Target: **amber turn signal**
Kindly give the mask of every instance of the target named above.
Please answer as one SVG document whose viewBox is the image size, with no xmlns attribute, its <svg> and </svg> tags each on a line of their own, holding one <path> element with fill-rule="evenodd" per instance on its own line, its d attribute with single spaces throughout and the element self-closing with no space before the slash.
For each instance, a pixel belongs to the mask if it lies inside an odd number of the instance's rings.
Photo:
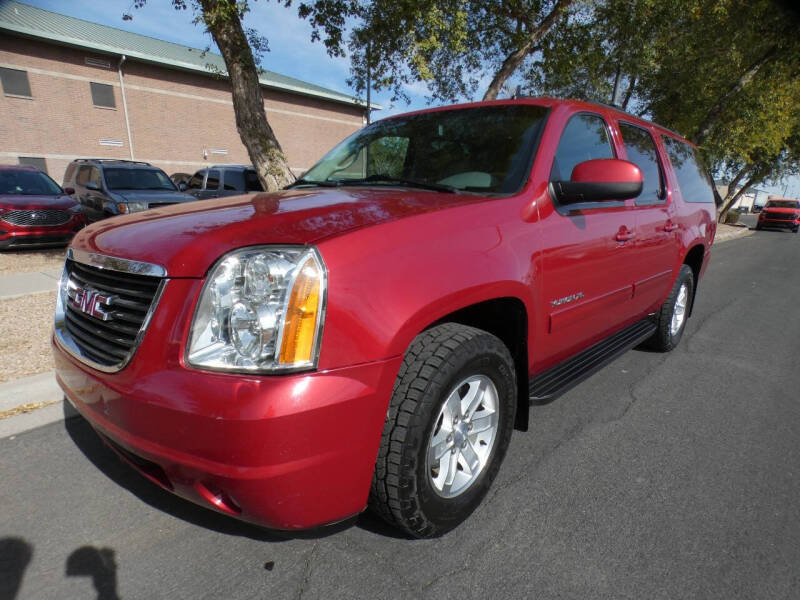
<svg viewBox="0 0 800 600">
<path fill-rule="evenodd" d="M 278 364 L 292 364 L 312 362 L 317 328 L 317 323 L 320 310 L 321 273 L 317 264 L 313 257 L 309 257 L 302 266 L 296 278 L 292 288 L 286 312 L 279 357 Z"/>
</svg>

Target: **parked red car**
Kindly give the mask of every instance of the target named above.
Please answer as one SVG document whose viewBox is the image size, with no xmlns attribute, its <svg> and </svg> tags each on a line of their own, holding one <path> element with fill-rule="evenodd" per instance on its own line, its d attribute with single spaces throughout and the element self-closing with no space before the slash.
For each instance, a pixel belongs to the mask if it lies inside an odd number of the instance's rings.
<svg viewBox="0 0 800 600">
<path fill-rule="evenodd" d="M 286 191 L 173 206 L 92 225 L 77 236 L 68 252 L 56 313 L 54 341 L 57 377 L 68 399 L 120 457 L 157 484 L 196 503 L 248 521 L 282 529 L 306 528 L 347 518 L 369 507 L 414 537 L 436 536 L 460 524 L 477 507 L 498 471 L 514 428 L 526 430 L 529 404 L 553 399 L 629 348 L 644 342 L 660 352 L 672 349 L 681 339 L 716 231 L 713 186 L 689 142 L 672 132 L 604 105 L 549 99 L 518 99 L 428 110 L 380 120 L 343 141 Z"/>
<path fill-rule="evenodd" d="M 22 165 L 0 165 L 0 248 L 63 245 L 67 244 L 77 231 L 86 225 L 87 221 L 79 204 L 68 195 L 71 191 L 65 191 L 48 176 L 32 166 Z"/>
<path fill-rule="evenodd" d="M 784 228 L 789 228 L 796 234 L 800 228 L 800 201 L 792 199 L 772 199 L 767 202 L 759 216 L 756 226 L 756 230 L 760 230 L 765 227 Z"/>
</svg>

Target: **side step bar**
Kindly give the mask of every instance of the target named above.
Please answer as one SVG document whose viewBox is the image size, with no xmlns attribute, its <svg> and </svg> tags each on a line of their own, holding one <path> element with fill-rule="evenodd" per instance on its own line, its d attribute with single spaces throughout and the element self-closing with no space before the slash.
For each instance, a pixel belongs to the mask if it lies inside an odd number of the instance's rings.
<svg viewBox="0 0 800 600">
<path fill-rule="evenodd" d="M 534 377 L 529 386 L 530 404 L 540 404 L 549 402 L 578 384 L 627 351 L 650 337 L 656 330 L 656 325 L 648 318 L 631 325 L 574 356 Z"/>
</svg>

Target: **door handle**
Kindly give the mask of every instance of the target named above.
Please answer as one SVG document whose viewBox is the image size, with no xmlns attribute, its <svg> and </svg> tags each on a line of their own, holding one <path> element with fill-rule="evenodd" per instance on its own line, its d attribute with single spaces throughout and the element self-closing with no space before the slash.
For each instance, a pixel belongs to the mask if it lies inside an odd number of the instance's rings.
<svg viewBox="0 0 800 600">
<path fill-rule="evenodd" d="M 679 226 L 670 220 L 667 220 L 663 228 L 662 228 L 665 232 L 669 233 L 677 229 L 678 227 Z"/>
<path fill-rule="evenodd" d="M 635 236 L 635 233 L 630 231 L 623 227 L 615 236 L 615 240 L 619 242 L 624 242 L 632 240 Z"/>
</svg>

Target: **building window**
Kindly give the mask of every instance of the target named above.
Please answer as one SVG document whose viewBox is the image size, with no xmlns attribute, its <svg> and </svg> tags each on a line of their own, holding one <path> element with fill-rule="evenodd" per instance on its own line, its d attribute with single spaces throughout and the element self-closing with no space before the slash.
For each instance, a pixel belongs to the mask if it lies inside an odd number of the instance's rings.
<svg viewBox="0 0 800 600">
<path fill-rule="evenodd" d="M 93 105 L 97 107 L 110 108 L 116 108 L 113 87 L 112 85 L 90 82 Z"/>
<path fill-rule="evenodd" d="M 47 174 L 47 169 L 46 162 L 45 158 L 37 157 L 29 157 L 19 156 L 19 164 L 24 165 L 28 165 L 36 167 L 39 170 Z"/>
<path fill-rule="evenodd" d="M 85 64 L 89 66 L 97 67 L 106 69 L 110 69 L 111 67 L 110 61 L 108 61 L 91 57 L 85 57 Z"/>
<path fill-rule="evenodd" d="M 4 94 L 8 95 L 28 97 L 32 97 L 27 72 L 23 70 L 12 69 L 0 67 L 0 81 L 1 79 Z"/>
</svg>

